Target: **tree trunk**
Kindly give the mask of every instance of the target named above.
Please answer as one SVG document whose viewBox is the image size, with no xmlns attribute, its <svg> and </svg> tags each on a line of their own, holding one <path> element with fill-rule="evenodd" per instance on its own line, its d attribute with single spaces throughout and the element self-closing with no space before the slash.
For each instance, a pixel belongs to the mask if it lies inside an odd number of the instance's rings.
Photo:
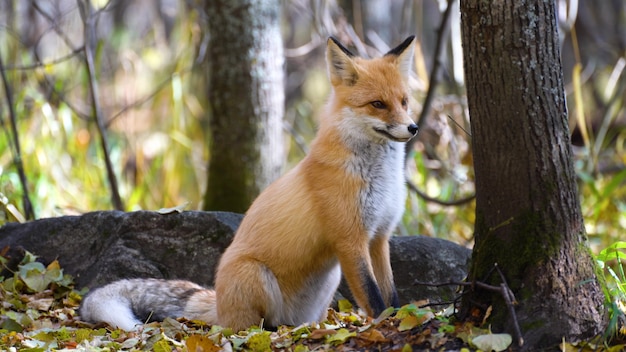
<svg viewBox="0 0 626 352">
<path fill-rule="evenodd" d="M 209 85 L 208 100 L 210 107 L 210 128 L 211 134 L 207 190 L 204 199 L 204 209 L 239 212 L 244 213 L 256 196 L 272 181 L 280 175 L 284 159 L 282 120 L 284 109 L 283 65 L 284 60 L 280 24 L 280 2 L 276 0 L 209 0 L 205 5 L 208 18 L 210 41 L 208 48 Z"/>
<path fill-rule="evenodd" d="M 469 279 L 500 286 L 500 276 L 492 270 L 497 262 L 518 302 L 515 309 L 527 350 L 558 346 L 564 337 L 568 342 L 589 338 L 601 332 L 606 322 L 606 317 L 600 280 L 587 243 L 578 196 L 568 128 L 554 0 L 509 0 L 503 1 L 461 0 L 464 59 L 468 101 L 471 117 L 476 187 L 476 209 L 475 242 Z M 498 293 L 468 288 L 462 304 L 462 313 L 466 315 L 489 306 L 494 307 L 489 321 L 494 332 L 503 330 L 513 334 L 513 322 L 502 297 Z"/>
</svg>

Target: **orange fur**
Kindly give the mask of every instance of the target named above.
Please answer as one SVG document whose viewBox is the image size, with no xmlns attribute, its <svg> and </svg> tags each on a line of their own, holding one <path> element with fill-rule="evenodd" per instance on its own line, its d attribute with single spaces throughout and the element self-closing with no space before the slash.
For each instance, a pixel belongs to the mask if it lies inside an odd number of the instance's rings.
<svg viewBox="0 0 626 352">
<path fill-rule="evenodd" d="M 222 257 L 216 279 L 218 323 L 237 329 L 260 323 L 263 318 L 268 325 L 295 324 L 323 319 L 339 280 L 338 263 L 358 303 L 371 315 L 380 313 L 382 306 L 373 307 L 377 294 L 386 306 L 397 304 L 389 260 L 388 237 L 395 226 L 403 203 L 404 187 L 400 160 L 394 160 L 394 168 L 383 172 L 400 173 L 389 178 L 395 181 L 390 192 L 397 194 L 394 214 L 380 227 L 370 225 L 362 208 L 364 193 L 374 182 L 368 179 L 368 170 L 358 170 L 369 165 L 367 158 L 379 155 L 359 155 L 358 146 L 383 150 L 391 144 L 411 139 L 414 133 L 395 133 L 396 125 L 405 128 L 414 124 L 407 113 L 408 78 L 403 66 L 410 58 L 394 55 L 372 60 L 350 57 L 340 50 L 335 42 L 329 39 L 328 48 L 329 73 L 333 89 L 319 131 L 308 155 L 292 170 L 267 188 L 253 203 L 240 226 L 232 244 Z M 362 115 L 394 127 L 387 132 L 393 139 L 370 128 L 367 122 L 357 122 Z M 386 210 L 370 204 L 374 211 L 387 216 Z M 376 101 L 383 102 L 385 109 L 372 105 Z M 333 61 L 341 60 L 341 66 L 333 67 Z M 412 50 L 406 50 L 403 55 L 411 55 Z M 373 285 L 366 282 L 368 277 L 374 281 Z M 401 143 L 394 148 L 405 148 Z"/>
</svg>

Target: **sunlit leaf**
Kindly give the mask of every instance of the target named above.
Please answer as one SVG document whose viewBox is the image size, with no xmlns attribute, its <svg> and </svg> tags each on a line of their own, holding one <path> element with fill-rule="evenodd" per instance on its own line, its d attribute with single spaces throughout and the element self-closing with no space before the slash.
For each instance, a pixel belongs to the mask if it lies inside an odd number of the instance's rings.
<svg viewBox="0 0 626 352">
<path fill-rule="evenodd" d="M 309 346 L 303 345 L 297 345 L 294 350 L 294 352 L 306 352 L 310 351 L 308 347 Z"/>
<path fill-rule="evenodd" d="M 314 330 L 310 333 L 309 338 L 314 339 L 321 339 L 327 336 L 328 335 L 333 335 L 337 333 L 337 330 L 331 329 L 318 329 Z"/>
<path fill-rule="evenodd" d="M 197 334 L 189 336 L 185 342 L 185 343 L 189 352 L 207 352 L 220 351 L 221 347 L 216 345 L 212 340 L 205 336 Z"/>
<path fill-rule="evenodd" d="M 263 332 L 254 334 L 248 338 L 246 345 L 252 351 L 259 351 L 257 352 L 267 351 L 271 350 L 271 345 L 272 341 L 270 337 L 270 332 L 264 331 Z"/>
<path fill-rule="evenodd" d="M 411 330 L 413 328 L 419 325 L 419 319 L 415 316 L 411 315 L 402 319 L 398 327 L 398 330 L 401 331 Z"/>
<path fill-rule="evenodd" d="M 139 338 L 135 338 L 129 338 L 123 341 L 121 345 L 121 349 L 130 349 L 138 345 L 140 342 Z"/>
<path fill-rule="evenodd" d="M 351 312 L 353 308 L 353 307 L 349 300 L 343 299 L 342 299 L 337 302 L 338 306 L 340 312 Z"/>
<path fill-rule="evenodd" d="M 395 311 L 396 310 L 392 307 L 390 307 L 386 309 L 372 322 L 375 324 L 377 324 L 381 322 L 387 318 L 391 316 L 392 316 Z"/>
<path fill-rule="evenodd" d="M 171 352 L 172 350 L 171 346 L 170 345 L 167 340 L 163 339 L 162 339 L 153 344 L 152 351 L 157 352 Z"/>
<path fill-rule="evenodd" d="M 326 342 L 332 344 L 338 344 L 343 343 L 348 339 L 351 337 L 355 337 L 356 336 L 356 332 L 351 332 L 347 329 L 344 328 L 337 330 L 336 333 L 331 335 L 326 338 Z"/>
<path fill-rule="evenodd" d="M 512 341 L 511 335 L 507 334 L 487 334 L 472 338 L 472 342 L 475 346 L 484 351 L 495 351 L 497 352 L 506 350 L 510 345 Z"/>
<path fill-rule="evenodd" d="M 359 338 L 367 340 L 371 342 L 378 342 L 376 343 L 385 342 L 389 340 L 384 336 L 380 330 L 372 328 L 359 334 Z"/>
<path fill-rule="evenodd" d="M 34 299 L 28 302 L 27 305 L 30 308 L 36 309 L 42 311 L 46 311 L 50 309 L 50 308 L 54 302 L 54 298 L 48 297 L 46 298 L 42 298 Z"/>
<path fill-rule="evenodd" d="M 160 214 L 164 215 L 174 213 L 181 213 L 188 207 L 189 203 L 190 202 L 186 202 L 182 204 L 174 207 L 166 208 L 162 208 L 156 211 Z"/>
</svg>

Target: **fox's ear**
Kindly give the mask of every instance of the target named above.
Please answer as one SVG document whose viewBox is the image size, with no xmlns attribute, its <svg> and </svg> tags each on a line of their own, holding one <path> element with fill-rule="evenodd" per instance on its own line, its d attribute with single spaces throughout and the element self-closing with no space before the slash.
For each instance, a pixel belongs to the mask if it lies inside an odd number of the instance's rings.
<svg viewBox="0 0 626 352">
<path fill-rule="evenodd" d="M 327 42 L 327 46 L 326 57 L 329 77 L 333 86 L 338 85 L 342 83 L 351 86 L 355 84 L 358 78 L 358 75 L 352 59 L 354 55 L 340 43 L 336 38 L 330 37 Z"/>
<path fill-rule="evenodd" d="M 395 48 L 390 50 L 390 51 L 384 55 L 387 57 L 391 56 L 396 58 L 396 62 L 399 70 L 403 77 L 408 78 L 410 74 L 412 64 L 412 60 L 414 55 L 414 46 L 415 36 L 409 36 L 405 41 Z"/>
</svg>

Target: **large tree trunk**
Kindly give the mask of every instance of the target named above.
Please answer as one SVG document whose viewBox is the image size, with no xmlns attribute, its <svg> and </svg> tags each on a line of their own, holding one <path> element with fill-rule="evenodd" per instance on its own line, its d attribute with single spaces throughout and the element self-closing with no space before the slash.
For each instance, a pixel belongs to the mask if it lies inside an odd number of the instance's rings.
<svg viewBox="0 0 626 352">
<path fill-rule="evenodd" d="M 498 274 L 489 274 L 497 263 L 519 303 L 515 308 L 527 349 L 556 346 L 564 338 L 568 341 L 589 338 L 601 332 L 606 320 L 602 290 L 588 246 L 579 203 L 568 128 L 554 1 L 550 0 L 511 0 L 501 1 L 461 0 L 464 59 L 468 100 L 471 118 L 476 184 L 476 209 L 475 242 L 469 278 L 497 285 L 501 282 Z M 493 311 L 490 320 L 493 330 L 513 332 L 512 320 L 500 295 L 485 290 L 468 290 L 462 305 L 464 314 L 492 305 Z"/>
<path fill-rule="evenodd" d="M 280 29 L 280 2 L 276 0 L 209 0 L 205 5 L 208 18 L 210 41 L 208 49 L 209 85 L 208 99 L 211 110 L 210 128 L 211 135 L 207 191 L 205 195 L 204 209 L 240 212 L 245 212 L 256 196 L 272 181 L 280 175 L 284 159 L 282 120 L 284 111 L 283 50 Z"/>
</svg>

